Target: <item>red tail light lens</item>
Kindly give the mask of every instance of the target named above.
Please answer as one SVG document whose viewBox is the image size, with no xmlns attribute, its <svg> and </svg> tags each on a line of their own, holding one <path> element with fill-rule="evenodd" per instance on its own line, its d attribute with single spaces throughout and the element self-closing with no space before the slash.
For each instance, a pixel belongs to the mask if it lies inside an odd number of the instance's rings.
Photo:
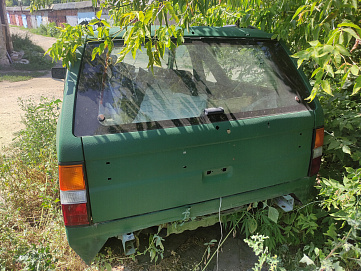
<svg viewBox="0 0 361 271">
<path fill-rule="evenodd" d="M 86 203 L 81 203 L 79 204 L 63 204 L 62 207 L 63 215 L 65 226 L 74 226 L 85 225 L 89 225 L 89 223 L 87 209 Z"/>
<path fill-rule="evenodd" d="M 315 130 L 315 135 L 312 153 L 312 158 L 309 170 L 309 172 L 308 176 L 313 176 L 317 174 L 320 168 L 321 162 L 322 151 L 322 147 L 324 139 L 324 129 L 323 127 Z"/>
<path fill-rule="evenodd" d="M 320 168 L 321 162 L 321 156 L 313 159 L 312 160 L 309 172 L 309 176 L 313 176 L 317 174 Z"/>
</svg>

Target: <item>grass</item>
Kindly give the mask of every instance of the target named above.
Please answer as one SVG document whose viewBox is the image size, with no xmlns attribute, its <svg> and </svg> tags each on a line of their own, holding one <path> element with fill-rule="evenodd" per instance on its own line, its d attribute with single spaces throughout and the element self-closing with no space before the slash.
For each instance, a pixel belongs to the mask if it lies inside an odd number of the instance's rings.
<svg viewBox="0 0 361 271">
<path fill-rule="evenodd" d="M 70 248 L 67 242 L 60 207 L 59 198 L 57 164 L 55 145 L 55 138 L 56 124 L 59 112 L 60 100 L 54 101 L 43 99 L 38 104 L 31 101 L 21 101 L 20 105 L 25 112 L 25 117 L 23 121 L 25 128 L 18 133 L 13 143 L 0 158 L 0 188 L 2 200 L 0 200 L 0 262 L 1 270 L 43 270 L 56 269 L 83 270 L 87 267 L 81 260 Z"/>
<path fill-rule="evenodd" d="M 27 59 L 31 63 L 27 64 L 14 63 L 13 68 L 17 70 L 37 71 L 46 70 L 50 70 L 54 65 L 49 57 L 44 56 L 45 51 L 39 46 L 32 43 L 33 42 L 29 39 L 29 35 L 24 38 L 17 35 L 12 35 L 12 40 L 15 51 L 19 52 L 24 50 L 24 54 L 23 58 Z"/>
<path fill-rule="evenodd" d="M 6 81 L 10 82 L 14 82 L 25 81 L 38 77 L 44 76 L 47 72 L 33 72 L 21 74 L 22 73 L 19 72 L 15 73 L 8 73 L 0 74 L 0 82 Z"/>
<path fill-rule="evenodd" d="M 31 100 L 25 101 L 20 100 L 19 104 L 25 114 L 23 121 L 25 128 L 19 132 L 13 142 L 0 157 L 0 270 L 104 270 L 104 266 L 115 264 L 114 259 L 109 259 L 109 253 L 99 254 L 93 265 L 87 266 L 73 250 L 69 247 L 64 226 L 59 198 L 57 161 L 55 144 L 56 138 L 56 125 L 59 113 L 60 100 L 53 101 L 43 98 L 38 104 Z"/>
<path fill-rule="evenodd" d="M 32 43 L 28 36 L 23 37 L 16 35 L 12 35 L 12 39 L 14 51 L 19 52 L 23 51 L 24 53 L 23 58 L 29 60 L 29 64 L 13 63 L 10 67 L 2 68 L 2 70 L 0 66 L 0 82 L 6 81 L 11 82 L 27 81 L 33 78 L 41 77 L 48 73 L 54 65 L 51 60 L 50 56 L 44 56 L 45 51 L 39 46 Z"/>
<path fill-rule="evenodd" d="M 26 28 L 22 26 L 11 26 L 14 27 L 18 27 L 19 29 L 27 31 L 34 34 L 50 37 L 58 37 L 60 32 L 61 31 L 56 28 L 56 24 L 53 22 L 46 25 L 41 24 L 40 27 L 34 28 Z"/>
</svg>

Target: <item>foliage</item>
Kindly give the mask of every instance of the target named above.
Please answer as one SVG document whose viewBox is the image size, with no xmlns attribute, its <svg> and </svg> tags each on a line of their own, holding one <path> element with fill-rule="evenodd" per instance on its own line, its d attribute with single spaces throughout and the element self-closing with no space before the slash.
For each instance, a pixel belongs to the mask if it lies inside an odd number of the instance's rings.
<svg viewBox="0 0 361 271">
<path fill-rule="evenodd" d="M 33 44 L 28 35 L 27 35 L 24 37 L 21 36 L 16 34 L 12 34 L 12 37 L 11 37 L 15 51 L 24 51 L 28 49 L 34 51 L 32 52 L 44 53 L 44 51 L 40 46 Z"/>
<path fill-rule="evenodd" d="M 29 64 L 24 64 L 16 63 L 12 64 L 12 68 L 19 70 L 39 71 L 44 70 L 50 70 L 53 65 L 48 57 L 44 55 L 44 50 L 39 46 L 33 44 L 28 35 L 24 37 L 17 35 L 12 35 L 12 39 L 13 45 L 15 51 L 19 52 L 23 51 L 24 53 L 23 58 L 29 60 Z"/>
<path fill-rule="evenodd" d="M 22 122 L 24 123 L 26 128 L 17 133 L 17 137 L 18 139 L 15 145 L 20 151 L 23 154 L 22 159 L 25 164 L 33 164 L 43 160 L 47 157 L 56 157 L 55 140 L 56 142 L 56 125 L 58 116 L 60 100 L 50 101 L 46 99 L 42 98 L 39 104 L 35 104 L 30 101 L 26 101 L 20 100 L 19 103 L 22 110 L 25 111 L 25 117 Z"/>
<path fill-rule="evenodd" d="M 280 261 L 277 257 L 277 255 L 273 256 L 268 252 L 268 247 L 264 247 L 263 242 L 270 237 L 266 236 L 260 235 L 252 235 L 250 239 L 246 239 L 244 240 L 253 250 L 255 254 L 259 257 L 257 262 L 252 270 L 257 271 L 261 271 L 264 264 L 267 264 L 269 270 L 275 271 L 276 270 L 281 270 L 285 271 L 285 269 L 279 266 Z"/>
<path fill-rule="evenodd" d="M 319 97 L 324 110 L 325 120 L 325 134 L 324 147 L 325 151 L 323 167 L 321 171 L 321 176 L 331 176 L 334 178 L 342 178 L 343 170 L 344 166 L 356 168 L 360 166 L 361 160 L 361 105 L 359 97 L 351 96 L 351 91 L 346 90 L 335 93 L 331 98 L 323 96 Z"/>
<path fill-rule="evenodd" d="M 57 27 L 55 22 L 52 22 L 46 25 L 41 24 L 40 27 L 36 28 L 26 29 L 32 33 L 45 36 L 54 37 L 58 37 L 60 33 L 60 31 Z"/>
<path fill-rule="evenodd" d="M 53 260 L 53 255 L 49 252 L 49 247 L 45 247 L 45 249 L 41 244 L 38 248 L 37 246 L 33 244 L 31 248 L 19 257 L 18 260 L 19 262 L 24 264 L 24 269 L 29 270 L 35 270 L 40 271 L 45 270 L 54 269 L 55 265 L 53 264 L 58 260 L 54 259 Z"/>
<path fill-rule="evenodd" d="M 149 236 L 149 246 L 147 249 L 149 252 L 151 260 L 157 262 L 157 261 L 159 257 L 160 256 L 162 260 L 163 259 L 164 247 L 162 243 L 164 240 L 162 237 L 157 234 L 155 234 Z"/>
<path fill-rule="evenodd" d="M 347 174 L 343 179 L 342 183 L 332 179 L 323 178 L 320 184 L 320 195 L 326 197 L 322 204 L 323 208 L 327 209 L 331 216 L 335 220 L 335 224 L 331 224 L 326 234 L 328 237 L 327 243 L 333 248 L 325 259 L 334 260 L 341 260 L 347 263 L 347 266 L 361 267 L 361 263 L 360 258 L 361 254 L 361 250 L 359 241 L 360 237 L 361 222 L 360 217 L 361 217 L 360 210 L 361 204 L 360 200 L 361 192 L 361 168 L 358 169 L 346 168 Z M 339 229 L 345 229 L 341 235 L 336 231 Z"/>
<path fill-rule="evenodd" d="M 70 269 L 84 269 L 85 265 L 75 253 L 70 250 L 66 238 L 60 208 L 58 185 L 57 161 L 55 151 L 55 131 L 59 108 L 59 101 L 53 102 L 42 98 L 40 104 L 36 104 L 32 101 L 21 101 L 22 107 L 25 111 L 25 118 L 23 122 L 25 127 L 14 141 L 13 145 L 6 150 L 6 155 L 0 156 L 0 189 L 1 193 L 0 204 L 0 266 L 6 270 L 18 270 L 22 269 L 35 270 L 61 269 L 65 266 Z"/>
<path fill-rule="evenodd" d="M 54 60 L 63 59 L 63 65 L 68 65 L 76 59 L 75 50 L 85 41 L 82 37 L 89 36 L 97 40 L 103 40 L 103 45 L 95 49 L 94 54 L 101 54 L 105 51 L 113 50 L 113 37 L 118 36 L 121 31 L 125 46 L 119 55 L 118 61 L 122 61 L 127 53 L 132 53 L 133 57 L 144 43 L 149 59 L 149 66 L 160 65 L 160 59 L 164 56 L 165 48 L 171 49 L 183 42 L 183 31 L 193 25 L 200 25 L 223 26 L 229 24 L 236 24 L 243 28 L 252 25 L 260 29 L 274 34 L 274 38 L 285 40 L 292 50 L 299 51 L 294 55 L 298 60 L 298 65 L 304 63 L 310 68 L 311 77 L 315 79 L 310 99 L 314 98 L 318 92 L 322 91 L 332 95 L 334 87 L 341 88 L 350 83 L 353 85 L 353 94 L 357 93 L 361 87 L 360 67 L 355 56 L 360 39 L 361 29 L 356 23 L 361 19 L 361 15 L 357 8 L 357 1 L 353 0 L 339 1 L 335 0 L 293 1 L 248 0 L 236 1 L 190 1 L 186 0 L 172 1 L 152 1 L 148 3 L 137 1 L 121 1 L 109 0 L 102 2 L 101 8 L 108 9 L 115 26 L 119 26 L 119 31 L 112 36 L 109 31 L 110 23 L 101 19 L 102 9 L 96 14 L 97 19 L 92 20 L 88 26 L 73 26 L 68 25 L 62 30 L 58 41 L 49 51 Z M 47 0 L 35 0 L 33 8 L 39 7 L 45 4 Z M 152 25 L 160 24 L 155 28 L 153 37 L 151 34 Z M 98 26 L 98 31 L 94 33 L 94 26 Z M 76 39 L 69 38 L 75 33 Z"/>
</svg>

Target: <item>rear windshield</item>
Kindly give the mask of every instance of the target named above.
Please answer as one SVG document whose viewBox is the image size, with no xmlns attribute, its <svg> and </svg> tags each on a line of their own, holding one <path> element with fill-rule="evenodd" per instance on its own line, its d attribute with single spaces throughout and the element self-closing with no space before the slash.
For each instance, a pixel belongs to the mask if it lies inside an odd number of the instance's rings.
<svg viewBox="0 0 361 271">
<path fill-rule="evenodd" d="M 117 55 L 122 50 L 122 42 L 117 43 L 110 57 L 101 56 L 91 60 L 92 51 L 99 43 L 87 43 L 81 67 L 76 100 L 74 135 L 79 136 L 118 133 L 194 125 L 213 122 L 226 121 L 307 110 L 306 105 L 301 102 L 307 95 L 306 89 L 296 69 L 281 44 L 276 41 L 270 41 L 206 39 L 197 40 L 186 40 L 186 43 L 173 50 L 166 51 L 159 67 L 154 66 L 153 71 L 148 66 L 148 56 L 145 48 L 137 52 L 135 59 L 129 53 L 123 62 L 116 63 Z"/>
</svg>

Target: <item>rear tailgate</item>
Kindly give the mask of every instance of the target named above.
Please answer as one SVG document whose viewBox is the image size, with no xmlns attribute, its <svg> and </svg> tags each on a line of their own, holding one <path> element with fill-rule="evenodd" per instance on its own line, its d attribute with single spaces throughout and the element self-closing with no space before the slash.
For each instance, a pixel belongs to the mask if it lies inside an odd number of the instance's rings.
<svg viewBox="0 0 361 271">
<path fill-rule="evenodd" d="M 305 110 L 299 112 L 234 121 L 175 128 L 96 136 L 86 136 L 82 138 L 83 143 L 93 223 L 132 216 L 182 206 L 257 189 L 295 180 L 307 176 L 311 151 L 311 145 L 314 122 L 312 111 Z"/>
<path fill-rule="evenodd" d="M 161 67 L 147 68 L 148 58 L 146 47 L 134 59 L 129 55 L 120 63 L 116 63 L 116 54 L 122 50 L 122 42 L 116 43 L 111 56 L 107 59 L 100 57 L 91 60 L 92 52 L 97 43 L 90 43 L 86 46 L 77 93 L 74 123 L 74 135 L 82 138 L 91 210 L 93 222 L 113 220 L 197 203 L 302 179 L 307 176 L 311 155 L 313 133 L 315 121 L 312 105 L 303 101 L 308 96 L 306 87 L 296 68 L 280 43 L 272 40 L 204 38 L 198 39 L 188 38 L 184 44 L 165 54 Z"/>
</svg>

